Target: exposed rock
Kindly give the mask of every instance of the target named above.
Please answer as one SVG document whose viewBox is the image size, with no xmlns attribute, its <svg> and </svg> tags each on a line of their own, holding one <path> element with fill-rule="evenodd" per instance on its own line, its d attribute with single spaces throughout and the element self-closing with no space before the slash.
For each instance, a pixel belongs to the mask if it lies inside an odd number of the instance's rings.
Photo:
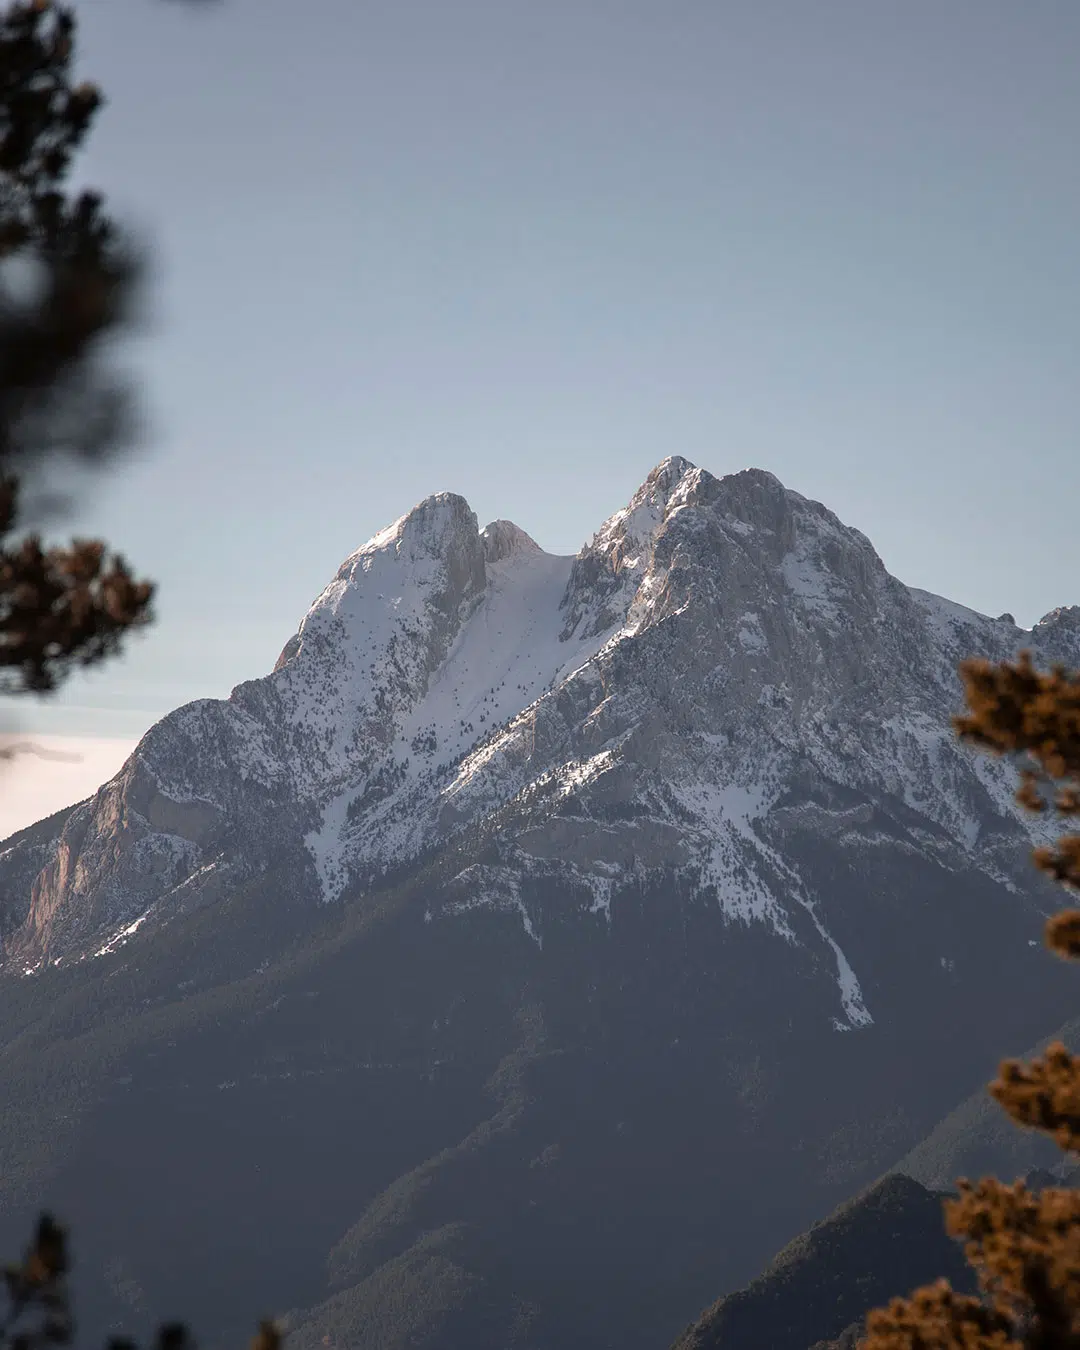
<svg viewBox="0 0 1080 1350">
<path fill-rule="evenodd" d="M 1030 634 L 902 584 L 888 574 L 866 537 L 759 469 L 717 478 L 676 456 L 664 461 L 574 560 L 547 555 L 514 523 L 498 520 L 481 531 L 465 500 L 448 493 L 428 498 L 345 560 L 267 676 L 238 686 L 226 702 L 204 700 L 177 710 L 149 732 L 119 775 L 62 821 L 49 843 L 16 841 L 0 860 L 8 961 L 19 970 L 97 950 L 135 922 L 155 922 L 267 867 L 267 858 L 291 846 L 309 859 L 312 903 L 357 895 L 466 831 L 481 832 L 485 864 L 522 882 L 554 871 L 581 895 L 581 914 L 609 913 L 612 892 L 651 875 L 676 874 L 734 919 L 764 925 L 780 942 L 805 944 L 834 979 L 836 1026 L 865 1026 L 875 1014 L 857 966 L 838 937 L 805 857 L 826 838 L 850 854 L 914 853 L 952 870 L 975 870 L 1004 887 L 1039 896 L 1024 868 L 1024 844 L 1046 828 L 1018 812 L 1010 768 L 960 748 L 948 727 L 959 696 L 955 665 L 965 655 L 1009 656 L 1023 643 L 1043 659 L 1080 658 L 1080 607 L 1053 610 Z M 506 908 L 505 885 L 474 896 L 474 903 Z"/>
</svg>

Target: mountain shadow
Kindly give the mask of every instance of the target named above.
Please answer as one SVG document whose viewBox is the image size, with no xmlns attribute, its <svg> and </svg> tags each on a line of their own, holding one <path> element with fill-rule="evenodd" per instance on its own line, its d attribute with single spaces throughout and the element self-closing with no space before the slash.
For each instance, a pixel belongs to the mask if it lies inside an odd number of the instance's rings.
<svg viewBox="0 0 1080 1350">
<path fill-rule="evenodd" d="M 906 1176 L 890 1173 L 786 1246 L 755 1281 L 713 1304 L 675 1343 L 674 1350 L 799 1350 L 855 1345 L 866 1312 L 942 1275 L 958 1289 L 971 1289 L 971 1274 L 959 1245 L 945 1234 L 942 1211 L 943 1193 L 931 1191 Z"/>
</svg>

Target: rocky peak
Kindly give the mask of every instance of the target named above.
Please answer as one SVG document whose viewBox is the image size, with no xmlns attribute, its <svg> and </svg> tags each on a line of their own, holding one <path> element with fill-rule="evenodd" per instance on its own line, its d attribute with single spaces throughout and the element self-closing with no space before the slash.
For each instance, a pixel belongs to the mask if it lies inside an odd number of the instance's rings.
<svg viewBox="0 0 1080 1350">
<path fill-rule="evenodd" d="M 701 472 L 682 457 L 672 456 L 661 462 L 648 476 L 625 507 L 611 516 L 577 556 L 563 602 L 566 615 L 563 637 L 591 638 L 624 620 L 636 593 L 651 565 L 655 540 L 685 479 L 699 480 Z"/>
<path fill-rule="evenodd" d="M 115 908 L 118 893 L 137 912 L 170 896 L 181 904 L 189 877 L 198 872 L 205 883 L 227 884 L 236 860 L 227 843 L 238 819 L 247 821 L 248 847 L 257 837 L 264 853 L 284 834 L 282 820 L 290 820 L 293 831 L 344 783 L 363 782 L 387 760 L 399 720 L 421 698 L 464 623 L 483 598 L 486 586 L 484 548 L 474 515 L 463 497 L 445 493 L 427 498 L 348 557 L 286 645 L 270 676 L 238 685 L 227 701 L 201 700 L 174 711 L 148 731 L 123 771 L 65 824 L 53 858 L 34 883 L 24 945 L 45 951 L 128 911 Z"/>
<path fill-rule="evenodd" d="M 867 623 L 879 618 L 885 592 L 900 604 L 910 604 L 905 588 L 890 578 L 869 540 L 858 530 L 843 524 L 829 509 L 788 489 L 769 471 L 751 468 L 719 478 L 679 457 L 661 462 L 636 492 L 627 507 L 610 517 L 576 559 L 565 598 L 565 636 L 589 637 L 623 624 L 638 632 L 650 622 L 726 590 L 730 600 L 760 608 L 780 597 L 816 621 L 824 619 L 840 625 L 846 609 Z"/>
<path fill-rule="evenodd" d="M 1037 628 L 1048 628 L 1067 627 L 1071 629 L 1080 629 L 1080 606 L 1059 606 L 1050 611 L 1040 619 L 1036 625 Z"/>
<path fill-rule="evenodd" d="M 1031 631 L 1032 642 L 1041 650 L 1046 651 L 1054 661 L 1074 666 L 1080 654 L 1080 606 L 1060 606 L 1050 611 L 1037 622 Z"/>
<path fill-rule="evenodd" d="M 486 564 L 490 565 L 519 553 L 541 553 L 539 545 L 522 529 L 511 521 L 501 519 L 492 522 L 481 531 L 481 536 Z"/>
<path fill-rule="evenodd" d="M 715 480 L 717 509 L 728 519 L 739 522 L 752 529 L 765 530 L 778 534 L 785 547 L 790 545 L 793 531 L 793 503 L 801 498 L 784 487 L 778 478 L 770 472 L 755 468 L 748 468 Z"/>
<path fill-rule="evenodd" d="M 355 559 L 376 554 L 390 548 L 400 554 L 403 550 L 407 556 L 418 557 L 442 554 L 462 530 L 469 530 L 475 523 L 475 516 L 466 500 L 457 494 L 443 492 L 429 495 L 387 527 L 380 531 L 346 560 L 339 572 L 339 576 Z"/>
<path fill-rule="evenodd" d="M 633 567 L 648 550 L 658 530 L 666 518 L 671 504 L 685 480 L 699 481 L 702 472 L 688 461 L 677 455 L 665 459 L 650 473 L 626 506 L 609 517 L 583 552 L 596 552 L 607 556 L 615 570 Z"/>
<path fill-rule="evenodd" d="M 498 519 L 481 531 L 465 499 L 445 492 L 426 499 L 349 556 L 309 611 L 270 675 L 239 685 L 226 702 L 207 700 L 177 710 L 147 734 L 130 769 L 73 814 L 37 882 L 21 950 L 41 954 L 62 931 L 93 933 L 169 903 L 258 868 L 283 840 L 313 866 L 322 900 L 358 892 L 451 838 L 497 817 L 503 871 L 480 887 L 515 908 L 518 879 L 539 867 L 561 869 L 603 909 L 616 879 L 633 869 L 670 868 L 717 894 L 726 910 L 794 933 L 813 911 L 813 898 L 778 867 L 766 839 L 770 811 L 786 830 L 863 829 L 864 817 L 832 809 L 835 784 L 863 801 L 893 800 L 971 848 L 987 818 L 1011 820 L 1012 794 L 1003 765 L 968 768 L 947 727 L 957 696 L 956 661 L 967 654 L 1008 655 L 1020 633 L 891 578 L 865 536 L 758 468 L 718 477 L 674 456 L 662 462 L 573 560 L 547 554 L 514 523 Z M 1049 638 L 1080 651 L 1080 608 L 1048 614 L 1033 634 L 1040 656 Z M 852 1026 L 866 1016 L 854 979 L 838 964 L 844 1016 Z M 817 806 L 777 805 L 795 786 Z M 544 815 L 552 799 L 569 803 L 554 824 Z"/>
<path fill-rule="evenodd" d="M 486 582 L 484 550 L 473 511 L 462 497 L 443 492 L 427 498 L 344 560 L 333 582 L 317 598 L 299 628 L 296 655 L 303 666 L 305 653 L 318 663 L 326 662 L 328 648 L 333 648 L 334 658 L 345 664 L 391 650 L 405 640 L 425 639 L 431 661 L 440 659 L 464 616 L 483 594 Z"/>
</svg>

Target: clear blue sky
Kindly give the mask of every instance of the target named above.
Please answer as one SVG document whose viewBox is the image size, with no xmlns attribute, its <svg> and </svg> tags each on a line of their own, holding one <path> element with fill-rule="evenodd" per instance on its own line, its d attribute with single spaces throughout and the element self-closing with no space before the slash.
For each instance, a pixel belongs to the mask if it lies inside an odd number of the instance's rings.
<svg viewBox="0 0 1080 1350">
<path fill-rule="evenodd" d="M 678 452 L 718 474 L 757 464 L 864 530 L 899 578 L 1029 624 L 1054 605 L 1079 601 L 1080 3 L 1070 0 L 404 0 L 231 0 L 194 10 L 153 0 L 83 0 L 80 72 L 101 82 L 108 98 L 82 172 L 152 235 L 159 252 L 152 325 L 127 356 L 143 385 L 154 430 L 137 465 L 96 484 L 73 528 L 104 534 L 160 583 L 160 623 L 123 661 L 75 682 L 55 706 L 20 706 L 29 729 L 103 736 L 137 734 L 169 708 L 264 672 L 342 557 L 420 498 L 437 489 L 463 493 L 484 521 L 509 516 L 552 551 L 573 552 L 663 456 Z"/>
</svg>

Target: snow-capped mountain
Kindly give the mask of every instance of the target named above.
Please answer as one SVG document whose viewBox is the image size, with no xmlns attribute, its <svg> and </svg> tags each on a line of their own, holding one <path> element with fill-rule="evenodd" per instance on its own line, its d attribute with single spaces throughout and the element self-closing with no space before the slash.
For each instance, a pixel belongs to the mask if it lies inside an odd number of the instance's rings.
<svg viewBox="0 0 1080 1350">
<path fill-rule="evenodd" d="M 1012 804 L 1013 771 L 956 745 L 948 721 L 957 704 L 956 664 L 966 655 L 1008 656 L 1026 644 L 1043 660 L 1080 661 L 1080 609 L 1057 610 L 1025 633 L 1007 616 L 993 620 L 893 579 L 861 532 L 757 469 L 717 478 L 679 458 L 667 458 L 575 558 L 550 555 L 510 521 L 483 528 L 460 496 L 432 495 L 348 557 L 287 644 L 271 674 L 238 686 L 227 701 L 204 700 L 180 708 L 149 731 L 119 775 L 58 823 L 50 840 L 17 837 L 0 857 L 9 965 L 25 970 L 111 948 L 141 925 L 219 897 L 290 842 L 307 853 L 312 904 L 358 895 L 468 828 L 482 833 L 485 850 L 456 876 L 439 921 L 468 906 L 517 909 L 527 934 L 542 946 L 545 922 L 521 897 L 524 878 L 560 874 L 583 913 L 610 917 L 610 896 L 632 879 L 674 872 L 735 918 L 763 926 L 780 941 L 824 946 L 834 963 L 838 1026 L 857 1027 L 873 1019 L 857 971 L 822 919 L 817 896 L 783 841 L 828 834 L 851 850 L 915 851 L 945 866 L 973 867 L 1009 887 L 1029 885 L 1017 839 L 1035 828 Z"/>
<path fill-rule="evenodd" d="M 1056 610 L 1028 632 L 900 584 L 859 532 L 757 469 L 721 478 L 669 458 L 574 558 L 550 556 L 508 521 L 481 528 L 461 497 L 432 496 L 350 556 L 286 644 L 274 672 L 164 717 L 95 798 L 12 837 L 0 852 L 0 1243 L 15 1251 L 38 1205 L 49 1204 L 90 1237 L 75 1278 L 88 1339 L 123 1328 L 150 1335 L 152 1311 L 183 1309 L 212 1350 L 239 1342 L 253 1307 L 292 1313 L 291 1350 L 544 1350 L 554 1344 L 656 1350 L 720 1294 L 750 1280 L 782 1244 L 895 1162 L 1011 1048 L 1019 1051 L 1076 1013 L 1071 972 L 1040 948 L 1041 915 L 1059 900 L 1025 859 L 1038 824 L 1014 806 L 1012 769 L 957 745 L 948 721 L 959 705 L 958 661 L 1031 647 L 1039 661 L 1080 665 L 1080 608 Z"/>
</svg>

